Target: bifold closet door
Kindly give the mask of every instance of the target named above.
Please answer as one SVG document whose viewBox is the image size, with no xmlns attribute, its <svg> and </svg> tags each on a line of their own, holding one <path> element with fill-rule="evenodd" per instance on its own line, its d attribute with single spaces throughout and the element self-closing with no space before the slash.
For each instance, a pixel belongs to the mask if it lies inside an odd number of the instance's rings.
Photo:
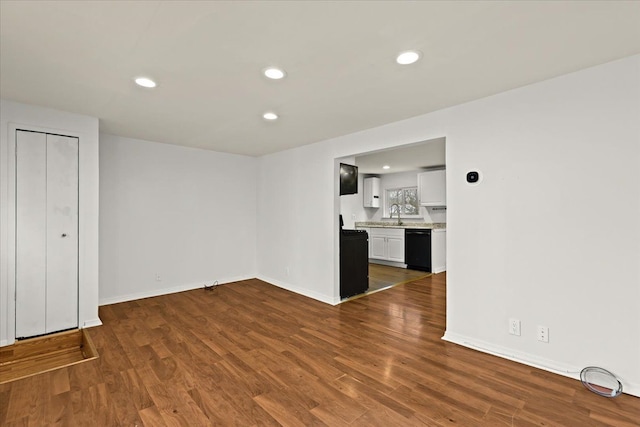
<svg viewBox="0 0 640 427">
<path fill-rule="evenodd" d="M 78 327 L 78 138 L 24 131 L 18 131 L 16 137 L 16 338 L 24 338 Z"/>
</svg>

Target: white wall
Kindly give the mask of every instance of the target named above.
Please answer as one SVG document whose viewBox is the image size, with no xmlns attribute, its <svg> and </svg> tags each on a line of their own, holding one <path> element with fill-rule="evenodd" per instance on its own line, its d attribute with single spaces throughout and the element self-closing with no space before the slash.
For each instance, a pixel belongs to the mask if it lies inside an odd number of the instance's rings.
<svg viewBox="0 0 640 427">
<path fill-rule="evenodd" d="M 196 288 L 218 281 L 222 283 L 256 277 L 256 158 L 188 148 L 102 134 L 100 148 L 100 305 Z"/>
<path fill-rule="evenodd" d="M 334 162 L 334 156 L 328 155 L 321 145 L 315 144 L 269 156 L 259 158 L 258 193 L 258 277 L 273 284 L 325 302 L 333 303 L 340 290 L 335 287 L 333 257 L 334 252 L 333 243 L 338 236 L 339 224 L 339 204 L 333 201 L 338 198 L 338 183 L 330 180 L 339 170 L 339 162 Z"/>
<path fill-rule="evenodd" d="M 448 261 L 447 337 L 456 342 L 467 342 L 561 370 L 575 370 L 590 365 L 606 367 L 625 380 L 625 389 L 640 393 L 640 185 L 637 173 L 640 166 L 640 55 L 457 107 L 447 138 L 448 192 L 448 237 L 451 250 Z M 476 187 L 464 183 L 464 172 L 475 168 L 483 171 L 483 182 Z M 522 320 L 522 337 L 506 334 L 508 316 Z M 535 336 L 537 324 L 550 327 L 550 344 L 537 343 Z"/>
<path fill-rule="evenodd" d="M 589 364 L 607 368 L 620 377 L 627 392 L 640 395 L 640 183 L 636 175 L 640 165 L 640 56 L 635 56 L 445 110 L 261 158 L 258 191 L 258 275 L 281 286 L 329 302 L 338 302 L 338 255 L 337 220 L 340 204 L 337 189 L 337 158 L 443 136 L 447 137 L 448 250 L 447 339 L 575 377 L 576 371 Z M 508 335 L 507 318 L 516 317 L 522 321 L 522 337 Z M 465 172 L 478 168 L 484 179 L 477 187 L 465 184 Z M 535 341 L 536 324 L 550 327 L 550 342 L 545 344 Z M 281 190 L 272 198 L 272 188 Z"/>
<path fill-rule="evenodd" d="M 79 137 L 79 300 L 79 327 L 85 327 L 99 325 L 98 310 L 98 180 L 98 119 L 51 109 L 0 100 L 0 345 L 13 344 L 15 337 L 15 307 L 14 303 L 15 283 L 15 217 L 14 210 L 15 204 L 13 186 L 15 182 L 15 128 L 74 136 Z"/>
</svg>

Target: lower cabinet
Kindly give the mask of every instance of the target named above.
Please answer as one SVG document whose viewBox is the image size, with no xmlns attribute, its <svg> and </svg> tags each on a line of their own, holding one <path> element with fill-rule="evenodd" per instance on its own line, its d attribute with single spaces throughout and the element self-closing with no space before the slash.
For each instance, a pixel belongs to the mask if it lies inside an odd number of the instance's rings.
<svg viewBox="0 0 640 427">
<path fill-rule="evenodd" d="M 397 228 L 382 228 L 372 227 L 368 228 L 358 227 L 358 229 L 367 231 L 369 238 L 368 258 L 370 262 L 406 268 L 405 257 L 405 229 Z M 438 273 L 446 271 L 446 229 L 431 229 L 431 272 Z"/>
<path fill-rule="evenodd" d="M 405 258 L 404 235 L 404 229 L 386 228 L 371 228 L 369 234 L 369 258 L 373 260 L 378 260 L 395 262 L 404 264 Z"/>
</svg>

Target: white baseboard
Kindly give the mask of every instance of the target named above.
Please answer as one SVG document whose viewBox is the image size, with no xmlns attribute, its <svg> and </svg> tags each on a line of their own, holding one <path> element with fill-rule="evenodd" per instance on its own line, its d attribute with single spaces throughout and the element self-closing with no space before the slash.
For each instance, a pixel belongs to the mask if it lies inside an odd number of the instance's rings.
<svg viewBox="0 0 640 427">
<path fill-rule="evenodd" d="M 123 302 L 146 298 L 181 292 L 196 289 L 203 288 L 203 282 L 199 282 L 197 283 L 191 283 L 167 288 L 157 289 L 129 294 L 99 299 L 99 304 L 100 306 L 113 304 Z M 219 284 L 223 284 L 250 279 L 254 277 L 232 277 L 219 281 Z"/>
<path fill-rule="evenodd" d="M 98 318 L 94 319 L 93 319 L 85 321 L 82 328 L 89 328 L 99 326 L 103 325 L 102 324 L 101 320 Z"/>
<path fill-rule="evenodd" d="M 442 339 L 449 342 L 492 355 L 550 372 L 578 380 L 580 379 L 580 371 L 585 367 L 572 366 L 548 359 L 496 345 L 494 344 L 471 338 L 459 334 L 446 332 Z M 626 382 L 622 379 L 619 379 L 623 386 L 623 392 L 640 398 L 640 385 L 634 383 Z"/>
<path fill-rule="evenodd" d="M 0 340 L 0 347 L 6 346 L 9 345 L 8 342 L 8 340 Z"/>
<path fill-rule="evenodd" d="M 263 276 L 258 277 L 258 279 L 273 285 L 300 295 L 302 295 L 327 304 L 334 305 L 334 306 L 340 303 L 340 297 L 333 298 L 326 295 L 304 289 L 298 288 L 290 284 L 286 283 L 270 278 Z"/>
</svg>

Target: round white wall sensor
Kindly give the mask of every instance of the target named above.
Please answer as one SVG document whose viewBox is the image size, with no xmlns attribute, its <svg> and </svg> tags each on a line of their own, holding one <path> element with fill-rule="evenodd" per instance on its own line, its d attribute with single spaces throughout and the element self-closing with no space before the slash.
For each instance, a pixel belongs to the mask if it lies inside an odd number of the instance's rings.
<svg viewBox="0 0 640 427">
<path fill-rule="evenodd" d="M 466 177 L 466 182 L 470 185 L 478 185 L 482 180 L 482 173 L 477 169 L 472 169 L 467 172 Z"/>
</svg>

